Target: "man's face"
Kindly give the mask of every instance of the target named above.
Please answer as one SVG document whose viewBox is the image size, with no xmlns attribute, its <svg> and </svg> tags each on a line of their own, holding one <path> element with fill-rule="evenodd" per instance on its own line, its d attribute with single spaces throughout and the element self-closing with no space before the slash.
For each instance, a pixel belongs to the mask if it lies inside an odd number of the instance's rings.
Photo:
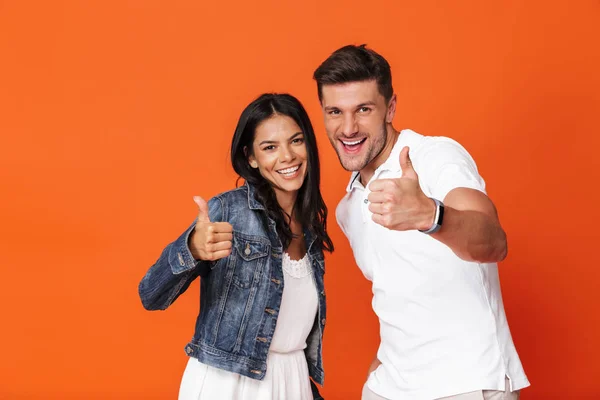
<svg viewBox="0 0 600 400">
<path fill-rule="evenodd" d="M 394 111 L 395 97 L 391 100 L 389 106 L 379 91 L 375 80 L 368 80 L 341 84 L 323 85 L 321 102 L 324 115 L 325 127 L 330 141 L 337 153 L 343 168 L 350 171 L 360 171 L 377 158 L 385 147 L 387 139 L 386 122 L 392 122 Z"/>
</svg>

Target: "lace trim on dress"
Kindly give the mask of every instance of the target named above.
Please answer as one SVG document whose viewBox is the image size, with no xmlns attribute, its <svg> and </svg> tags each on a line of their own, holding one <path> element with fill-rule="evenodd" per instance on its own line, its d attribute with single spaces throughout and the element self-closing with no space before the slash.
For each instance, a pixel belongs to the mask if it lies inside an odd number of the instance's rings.
<svg viewBox="0 0 600 400">
<path fill-rule="evenodd" d="M 283 255 L 282 266 L 285 272 L 287 272 L 291 277 L 296 278 L 303 278 L 311 274 L 312 272 L 311 266 L 308 258 L 308 254 L 305 254 L 303 258 L 299 260 L 292 260 L 287 252 L 284 252 Z"/>
</svg>

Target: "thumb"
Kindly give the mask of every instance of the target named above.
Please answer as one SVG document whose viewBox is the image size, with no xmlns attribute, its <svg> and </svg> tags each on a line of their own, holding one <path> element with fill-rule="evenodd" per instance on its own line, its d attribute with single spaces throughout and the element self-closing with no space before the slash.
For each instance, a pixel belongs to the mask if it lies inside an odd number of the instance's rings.
<svg viewBox="0 0 600 400">
<path fill-rule="evenodd" d="M 401 150 L 400 157 L 400 164 L 402 172 L 402 178 L 407 178 L 417 180 L 418 176 L 413 167 L 413 165 L 409 155 L 409 147 L 405 147 Z"/>
<path fill-rule="evenodd" d="M 210 222 L 208 207 L 207 203 L 202 197 L 198 196 L 194 196 L 193 198 L 194 202 L 198 205 L 199 211 L 198 218 L 198 222 Z"/>
</svg>

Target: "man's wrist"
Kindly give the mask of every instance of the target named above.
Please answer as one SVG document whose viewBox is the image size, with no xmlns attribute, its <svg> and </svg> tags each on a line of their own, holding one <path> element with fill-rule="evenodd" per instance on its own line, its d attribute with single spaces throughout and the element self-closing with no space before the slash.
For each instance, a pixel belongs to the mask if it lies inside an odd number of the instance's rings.
<svg viewBox="0 0 600 400">
<path fill-rule="evenodd" d="M 426 210 L 423 215 L 422 221 L 417 229 L 422 232 L 430 229 L 433 225 L 435 221 L 437 209 L 437 205 L 433 199 L 428 197 L 426 202 L 427 206 L 423 208 Z"/>
<path fill-rule="evenodd" d="M 440 201 L 431 197 L 430 199 L 433 203 L 434 208 L 433 211 L 433 216 L 428 226 L 423 229 L 419 229 L 420 232 L 427 234 L 432 234 L 437 232 L 441 227 L 443 221 L 444 211 L 444 204 Z"/>
</svg>

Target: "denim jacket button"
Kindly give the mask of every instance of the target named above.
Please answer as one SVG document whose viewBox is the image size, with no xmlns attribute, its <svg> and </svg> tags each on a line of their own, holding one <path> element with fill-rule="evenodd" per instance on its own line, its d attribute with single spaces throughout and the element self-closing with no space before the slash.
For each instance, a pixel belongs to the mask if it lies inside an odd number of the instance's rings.
<svg viewBox="0 0 600 400">
<path fill-rule="evenodd" d="M 270 308 L 266 308 L 265 311 L 266 312 L 272 315 L 274 315 L 276 313 L 275 310 L 274 310 Z"/>
<path fill-rule="evenodd" d="M 327 320 L 323 319 L 321 321 L 322 325 L 325 325 L 326 321 Z"/>
<path fill-rule="evenodd" d="M 273 278 L 272 277 L 271 281 L 276 284 L 278 285 L 282 282 L 280 280 Z"/>
<path fill-rule="evenodd" d="M 267 339 L 263 337 L 257 337 L 257 340 L 263 343 L 266 343 L 267 341 Z"/>
<path fill-rule="evenodd" d="M 181 254 L 182 253 L 179 253 L 177 254 L 179 262 L 181 266 L 185 266 L 185 263 L 183 258 Z"/>
<path fill-rule="evenodd" d="M 186 347 L 186 352 L 187 354 L 191 354 L 192 352 L 192 348 L 189 346 Z"/>
<path fill-rule="evenodd" d="M 262 373 L 262 371 L 258 370 L 250 370 L 251 373 L 257 374 L 257 375 Z"/>
</svg>

